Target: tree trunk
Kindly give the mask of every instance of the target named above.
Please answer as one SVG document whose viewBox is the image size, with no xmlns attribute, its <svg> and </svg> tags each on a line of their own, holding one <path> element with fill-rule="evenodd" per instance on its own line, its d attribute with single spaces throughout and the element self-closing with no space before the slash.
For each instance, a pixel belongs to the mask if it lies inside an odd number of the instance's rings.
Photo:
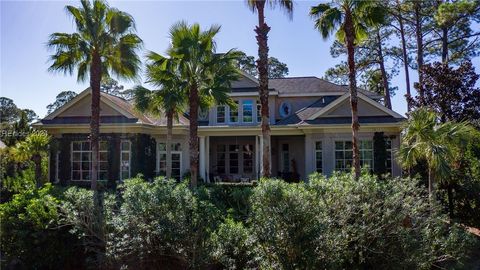
<svg viewBox="0 0 480 270">
<path fill-rule="evenodd" d="M 434 199 L 435 189 L 434 184 L 435 186 L 435 179 L 434 170 L 431 168 L 429 168 L 428 171 L 428 189 L 430 201 Z"/>
<path fill-rule="evenodd" d="M 169 179 L 171 178 L 172 168 L 172 156 L 171 151 L 172 139 L 173 119 L 173 110 L 172 112 L 171 110 L 167 112 L 167 127 L 166 148 L 166 156 L 167 154 L 166 161 L 166 178 Z"/>
<path fill-rule="evenodd" d="M 271 148 L 269 120 L 268 91 L 268 38 L 268 32 L 270 31 L 270 27 L 265 22 L 264 11 L 265 1 L 257 1 L 255 2 L 258 14 L 258 25 L 255 30 L 258 47 L 258 52 L 259 58 L 256 62 L 259 75 L 259 92 L 261 107 L 261 123 L 263 146 L 263 154 L 262 158 L 263 164 L 261 173 L 262 177 L 271 177 Z"/>
<path fill-rule="evenodd" d="M 407 108 L 407 112 L 410 112 L 411 108 L 410 103 L 411 95 L 411 91 L 409 73 L 409 62 L 406 45 L 405 33 L 403 21 L 402 16 L 400 11 L 399 9 L 399 14 L 398 19 L 400 28 L 400 32 L 402 47 L 402 53 L 404 65 L 405 78 L 406 84 L 406 92 Z"/>
<path fill-rule="evenodd" d="M 442 63 L 447 64 L 448 64 L 448 28 L 446 27 L 442 27 Z"/>
<path fill-rule="evenodd" d="M 451 183 L 448 183 L 447 187 L 448 205 L 449 211 L 449 215 L 450 219 L 453 219 L 454 217 L 454 204 L 453 191 L 453 187 Z"/>
<path fill-rule="evenodd" d="M 198 89 L 196 83 L 190 87 L 189 96 L 189 104 L 190 136 L 189 140 L 190 156 L 190 166 L 191 180 L 190 184 L 193 189 L 197 187 L 198 176 L 199 156 L 199 150 L 198 127 L 198 112 L 199 100 Z"/>
<path fill-rule="evenodd" d="M 345 17 L 345 27 L 348 58 L 349 77 L 350 101 L 352 113 L 352 141 L 353 159 L 354 175 L 356 180 L 358 180 L 360 176 L 360 160 L 358 144 L 358 132 L 359 128 L 358 113 L 358 102 L 356 82 L 356 75 L 354 53 L 354 40 L 355 36 L 354 31 L 352 14 L 347 10 Z"/>
<path fill-rule="evenodd" d="M 386 107 L 390 109 L 392 109 L 390 94 L 389 90 L 388 77 L 385 68 L 385 66 L 383 54 L 382 41 L 379 28 L 377 28 L 377 38 L 378 46 L 379 60 L 379 64 L 381 72 L 384 90 L 384 102 Z"/>
<path fill-rule="evenodd" d="M 32 159 L 35 165 L 35 174 L 36 186 L 37 188 L 41 188 L 42 184 L 42 176 L 41 159 L 41 155 L 39 154 L 34 154 L 32 157 Z"/>
<path fill-rule="evenodd" d="M 93 53 L 92 61 L 90 69 L 90 80 L 91 96 L 92 100 L 91 104 L 90 141 L 92 154 L 91 157 L 91 189 L 95 191 L 98 187 L 97 188 L 98 171 L 99 143 L 100 109 L 100 94 L 101 76 L 102 78 L 101 69 L 101 61 L 99 53 L 95 50 Z"/>
<path fill-rule="evenodd" d="M 420 102 L 422 105 L 424 103 L 423 80 L 423 72 L 422 68 L 424 64 L 423 55 L 423 42 L 421 10 L 421 1 L 415 1 L 414 7 L 415 23 L 415 29 L 417 48 L 417 56 L 418 72 L 419 82 L 418 87 L 418 91 Z"/>
</svg>

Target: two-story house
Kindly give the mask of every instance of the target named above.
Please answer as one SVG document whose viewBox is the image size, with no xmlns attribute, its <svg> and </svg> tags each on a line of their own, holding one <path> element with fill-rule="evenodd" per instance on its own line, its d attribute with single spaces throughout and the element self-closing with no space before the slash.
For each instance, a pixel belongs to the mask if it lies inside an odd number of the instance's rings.
<svg viewBox="0 0 480 270">
<path fill-rule="evenodd" d="M 269 99 L 272 157 L 272 175 L 284 178 L 305 179 L 314 171 L 328 175 L 337 170 L 348 170 L 352 163 L 351 122 L 348 87 L 331 83 L 315 77 L 294 77 L 269 80 L 270 95 Z M 200 160 L 199 173 L 203 181 L 247 181 L 258 179 L 261 167 L 262 147 L 258 90 L 258 80 L 245 74 L 241 79 L 233 83 L 230 96 L 237 103 L 237 107 L 217 106 L 199 113 Z M 142 114 L 135 110 L 131 102 L 102 92 L 101 97 L 101 130 L 99 179 L 114 181 L 126 179 L 140 173 L 149 178 L 165 173 L 166 161 L 165 141 L 166 135 L 166 119 Z M 88 88 L 72 100 L 40 121 L 36 126 L 46 130 L 55 138 L 50 157 L 50 177 L 51 181 L 87 183 L 91 180 L 91 153 L 88 139 L 89 131 L 91 94 Z M 401 175 L 401 170 L 394 158 L 394 151 L 399 147 L 402 116 L 379 103 L 381 96 L 365 90 L 359 90 L 360 147 L 361 165 L 375 167 L 374 134 L 383 131 L 387 153 L 383 164 L 393 176 Z M 180 179 L 189 170 L 188 138 L 189 120 L 187 115 L 182 115 L 174 122 L 172 156 L 172 175 Z"/>
</svg>

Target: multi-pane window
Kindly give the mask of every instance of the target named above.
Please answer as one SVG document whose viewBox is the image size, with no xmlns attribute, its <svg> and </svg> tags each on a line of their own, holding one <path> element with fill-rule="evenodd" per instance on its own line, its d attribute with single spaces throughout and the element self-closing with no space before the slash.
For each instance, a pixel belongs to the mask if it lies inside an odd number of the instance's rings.
<svg viewBox="0 0 480 270">
<path fill-rule="evenodd" d="M 239 153 L 238 145 L 229 145 L 229 172 L 235 174 L 239 172 Z"/>
<path fill-rule="evenodd" d="M 229 121 L 232 123 L 237 123 L 239 119 L 238 120 L 239 116 L 238 110 L 239 106 L 238 107 L 239 102 L 238 101 L 234 101 L 236 105 L 232 107 L 230 107 L 230 114 Z"/>
<path fill-rule="evenodd" d="M 74 141 L 71 146 L 72 160 L 72 164 L 71 179 L 75 181 L 90 181 L 92 172 L 92 153 L 89 141 Z M 98 180 L 108 180 L 108 143 L 102 140 L 99 144 L 98 172 Z"/>
<path fill-rule="evenodd" d="M 181 175 L 181 166 L 182 162 L 181 157 L 182 156 L 181 149 L 181 144 L 179 143 L 172 143 L 171 146 L 171 156 L 172 164 L 171 173 L 171 177 L 176 179 L 180 179 Z M 159 143 L 158 147 L 159 155 L 159 167 L 158 165 L 159 171 L 159 175 L 166 176 L 167 160 L 166 143 Z"/>
<path fill-rule="evenodd" d="M 259 100 L 256 101 L 256 105 L 257 121 L 259 123 L 261 123 L 261 117 L 262 119 L 261 112 L 261 104 Z"/>
<path fill-rule="evenodd" d="M 282 144 L 281 161 L 282 167 L 282 171 L 285 172 L 289 172 L 290 170 L 289 150 L 289 144 Z"/>
<path fill-rule="evenodd" d="M 392 173 L 392 142 L 390 139 L 386 139 L 388 140 L 385 140 L 386 146 L 386 169 L 387 173 Z"/>
<path fill-rule="evenodd" d="M 120 156 L 120 179 L 123 180 L 127 179 L 131 177 L 130 171 L 131 165 L 130 167 L 131 161 L 131 142 L 126 140 L 122 140 L 121 143 L 120 147 L 121 151 Z"/>
<path fill-rule="evenodd" d="M 216 145 L 216 173 L 221 174 L 250 174 L 254 172 L 254 144 L 232 144 L 228 145 L 222 144 Z"/>
<path fill-rule="evenodd" d="M 217 123 L 225 123 L 226 117 L 226 106 L 222 105 L 221 106 L 217 106 Z"/>
<path fill-rule="evenodd" d="M 246 144 L 244 145 L 243 146 L 243 172 L 246 173 L 253 173 L 253 154 L 254 156 L 253 145 L 251 144 Z"/>
<path fill-rule="evenodd" d="M 360 152 L 360 166 L 363 167 L 367 167 L 371 169 L 373 169 L 373 142 L 370 140 L 361 140 L 360 143 L 359 154 Z"/>
<path fill-rule="evenodd" d="M 226 171 L 226 145 L 217 145 L 217 155 L 217 173 L 222 174 L 224 174 Z"/>
<path fill-rule="evenodd" d="M 323 172 L 323 168 L 322 151 L 322 143 L 321 141 L 317 141 L 316 143 L 315 141 L 315 156 L 316 172 L 322 173 Z"/>
<path fill-rule="evenodd" d="M 347 170 L 352 167 L 353 154 L 352 149 L 352 142 L 350 141 L 336 141 L 335 144 L 335 169 L 338 170 Z"/>
<path fill-rule="evenodd" d="M 344 170 L 342 171 L 348 170 L 352 167 L 353 161 L 352 141 L 335 141 L 335 169 L 338 170 Z M 373 142 L 370 140 L 361 140 L 359 143 L 360 166 L 365 167 L 373 168 Z"/>
<path fill-rule="evenodd" d="M 253 121 L 253 101 L 251 100 L 244 100 L 242 104 L 243 110 L 243 122 L 248 123 L 254 122 Z"/>
</svg>

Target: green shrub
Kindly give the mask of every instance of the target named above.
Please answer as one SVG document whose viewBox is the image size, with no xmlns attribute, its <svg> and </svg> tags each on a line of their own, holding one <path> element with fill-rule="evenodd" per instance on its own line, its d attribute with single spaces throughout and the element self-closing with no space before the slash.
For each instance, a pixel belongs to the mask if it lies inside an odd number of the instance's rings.
<svg viewBox="0 0 480 270">
<path fill-rule="evenodd" d="M 383 268 L 394 269 L 429 269 L 433 266 L 451 266 L 465 258 L 464 253 L 471 243 L 466 233 L 457 226 L 448 224 L 437 205 L 430 205 L 427 196 L 414 179 L 397 179 L 379 180 L 374 176 L 365 174 L 356 182 L 350 174 L 337 174 L 327 179 L 319 174 L 311 175 L 309 184 L 288 184 L 279 180 L 263 180 L 254 190 L 252 197 L 252 213 L 249 224 L 257 245 L 263 266 L 267 268 L 294 269 L 358 269 Z"/>
<path fill-rule="evenodd" d="M 26 190 L 14 195 L 12 200 L 0 205 L 1 234 L 2 252 L 2 268 L 8 265 L 13 268 L 40 269 L 67 269 L 75 267 L 81 267 L 83 256 L 75 237 L 69 233 L 70 226 L 61 226 L 58 208 L 60 201 L 53 195 L 54 190 L 50 184 L 46 184 L 43 188 Z"/>
<path fill-rule="evenodd" d="M 146 268 L 150 265 L 165 265 L 167 261 L 177 266 L 190 267 L 198 267 L 208 262 L 208 251 L 206 247 L 210 235 L 217 227 L 221 220 L 219 211 L 210 201 L 199 199 L 198 195 L 190 190 L 186 182 L 178 184 L 174 180 L 168 181 L 161 179 L 157 179 L 153 183 L 149 183 L 139 178 L 128 180 L 121 186 L 122 192 L 122 202 L 119 212 L 113 217 L 112 224 L 114 231 L 113 236 L 108 245 L 107 253 L 118 262 L 127 266 Z"/>
<path fill-rule="evenodd" d="M 316 250 L 323 249 L 323 243 L 317 241 L 322 229 L 322 224 L 317 221 L 318 215 L 312 195 L 305 187 L 304 183 L 287 183 L 282 180 L 267 180 L 263 179 L 255 189 L 251 198 L 252 212 L 250 220 L 251 230 L 254 235 L 261 259 L 262 265 L 266 268 L 297 269 L 313 269 L 321 259 L 317 257 Z"/>
<path fill-rule="evenodd" d="M 343 267 L 351 268 L 362 267 L 430 269 L 434 265 L 447 261 L 455 261 L 460 259 L 468 242 L 465 234 L 455 226 L 450 227 L 437 205 L 430 206 L 426 192 L 418 187 L 418 182 L 414 179 L 392 179 L 385 181 L 378 181 L 376 177 L 365 174 L 357 181 L 353 180 L 350 174 L 338 174 L 328 179 L 313 176 L 308 188 L 313 192 L 325 214 L 326 231 L 324 233 L 328 242 L 331 242 L 337 262 Z"/>
<path fill-rule="evenodd" d="M 223 215 L 227 215 L 231 216 L 234 220 L 241 221 L 245 221 L 248 217 L 251 210 L 251 206 L 249 200 L 252 193 L 253 186 L 239 185 L 212 184 L 206 187 L 208 194 L 208 198 L 216 207 L 222 211 Z"/>
<path fill-rule="evenodd" d="M 250 230 L 241 222 L 237 222 L 232 219 L 228 218 L 219 227 L 217 231 L 213 232 L 210 238 L 211 244 L 211 255 L 213 259 L 227 269 L 256 269 L 258 264 L 255 259 L 256 259 L 254 247 L 254 239 L 252 238 Z"/>
<path fill-rule="evenodd" d="M 61 222 L 71 227 L 70 233 L 76 237 L 80 242 L 86 257 L 85 262 L 87 266 L 94 268 L 101 266 L 107 266 L 111 263 L 106 254 L 106 248 L 109 240 L 114 229 L 112 223 L 112 221 L 116 205 L 115 196 L 109 193 L 99 193 L 100 208 L 96 208 L 94 204 L 94 192 L 84 188 L 74 187 L 70 187 L 63 192 L 63 201 L 60 208 L 61 214 Z M 102 212 L 99 215 L 98 211 Z"/>
</svg>

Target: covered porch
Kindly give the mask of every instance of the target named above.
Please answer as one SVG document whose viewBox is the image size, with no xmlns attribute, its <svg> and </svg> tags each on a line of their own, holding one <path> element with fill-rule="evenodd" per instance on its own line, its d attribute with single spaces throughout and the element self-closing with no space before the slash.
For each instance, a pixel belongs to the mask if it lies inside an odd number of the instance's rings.
<svg viewBox="0 0 480 270">
<path fill-rule="evenodd" d="M 236 136 L 233 135 L 229 136 L 200 136 L 200 158 L 199 169 L 200 177 L 207 182 L 228 182 L 247 183 L 259 179 L 261 175 L 262 163 L 262 140 L 260 135 L 250 135 Z M 278 177 L 290 181 L 297 181 L 304 178 L 305 166 L 305 136 L 272 136 L 271 139 L 271 173 L 272 177 Z"/>
</svg>

